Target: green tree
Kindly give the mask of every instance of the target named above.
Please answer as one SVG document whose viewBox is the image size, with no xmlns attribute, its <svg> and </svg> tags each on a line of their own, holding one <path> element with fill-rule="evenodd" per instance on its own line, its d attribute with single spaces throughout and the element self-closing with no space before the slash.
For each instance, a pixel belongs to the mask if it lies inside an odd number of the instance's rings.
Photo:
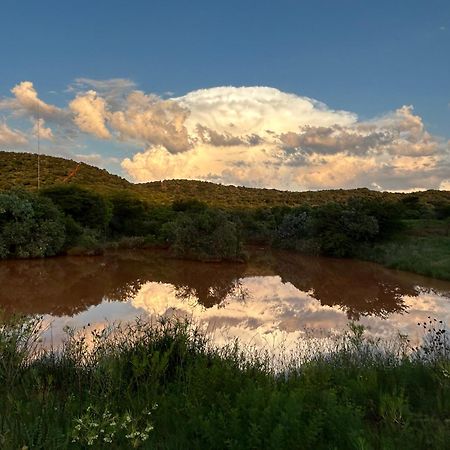
<svg viewBox="0 0 450 450">
<path fill-rule="evenodd" d="M 235 260 L 242 257 L 242 244 L 239 229 L 237 224 L 231 220 L 227 214 L 221 211 L 206 209 L 200 212 L 188 213 L 180 213 L 175 220 L 166 225 L 166 231 L 172 250 L 177 256 L 203 260 Z"/>
<path fill-rule="evenodd" d="M 361 243 L 366 243 L 374 240 L 379 232 L 378 220 L 373 216 L 366 214 L 362 210 L 335 203 L 331 203 L 314 210 L 314 233 L 319 244 L 321 253 L 332 256 L 343 257 L 351 256 Z"/>
<path fill-rule="evenodd" d="M 112 236 L 143 236 L 148 235 L 151 229 L 149 225 L 149 216 L 148 211 L 144 202 L 127 193 L 119 193 L 110 197 L 109 200 L 112 206 L 112 215 L 109 225 Z"/>
<path fill-rule="evenodd" d="M 112 209 L 111 205 L 105 198 L 94 192 L 75 185 L 60 185 L 42 190 L 41 195 L 48 198 L 64 212 L 68 216 L 69 216 L 83 227 L 104 232 L 107 230 L 112 214 Z"/>
<path fill-rule="evenodd" d="M 10 192 L 0 194 L 0 258 L 14 257 L 21 258 L 50 256 L 58 254 L 62 250 L 65 240 L 65 228 L 63 215 L 53 203 L 48 199 L 21 192 Z"/>
</svg>

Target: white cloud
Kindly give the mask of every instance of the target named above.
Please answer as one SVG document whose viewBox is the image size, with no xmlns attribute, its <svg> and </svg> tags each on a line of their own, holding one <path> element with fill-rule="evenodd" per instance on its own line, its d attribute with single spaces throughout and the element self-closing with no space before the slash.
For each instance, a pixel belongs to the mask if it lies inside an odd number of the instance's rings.
<svg viewBox="0 0 450 450">
<path fill-rule="evenodd" d="M 335 111 L 329 108 L 324 104 L 312 99 L 283 92 L 274 88 L 264 87 L 219 87 L 194 91 L 182 97 L 172 99 L 188 109 L 191 113 L 186 121 L 186 126 L 192 134 L 199 124 L 220 133 L 230 133 L 234 135 L 247 135 L 256 134 L 260 136 L 270 136 L 274 133 L 279 134 L 290 131 L 294 131 L 303 126 L 327 126 L 338 125 L 347 126 L 353 124 L 356 120 L 356 115 L 345 111 Z"/>
<path fill-rule="evenodd" d="M 19 130 L 12 129 L 5 123 L 0 123 L 0 146 L 10 147 L 13 146 L 18 146 L 27 145 L 28 141 L 27 137 Z"/>
<path fill-rule="evenodd" d="M 450 191 L 450 179 L 447 179 L 442 181 L 439 187 L 440 190 L 445 190 Z"/>
<path fill-rule="evenodd" d="M 108 139 L 111 137 L 110 133 L 105 124 L 108 114 L 106 101 L 101 97 L 99 97 L 95 91 L 91 90 L 85 93 L 77 95 L 75 99 L 70 102 L 69 106 L 74 115 L 74 121 L 81 131 L 92 134 L 101 139 Z"/>
<path fill-rule="evenodd" d="M 125 109 L 111 113 L 110 123 L 111 127 L 117 131 L 121 139 L 130 139 L 151 145 L 163 145 L 169 152 L 174 153 L 182 152 L 188 150 L 191 145 L 185 123 L 190 112 L 177 102 L 170 100 L 163 100 L 157 96 L 151 94 L 147 95 L 140 91 L 133 91 L 127 98 Z"/>
<path fill-rule="evenodd" d="M 51 140 L 53 140 L 54 136 L 52 131 L 51 128 L 45 126 L 45 123 L 44 119 L 40 118 L 41 119 L 35 119 L 34 122 L 33 129 L 33 133 L 34 137 L 39 135 L 40 139 Z"/>
<path fill-rule="evenodd" d="M 192 145 L 183 152 L 174 154 L 161 145 L 154 145 L 123 161 L 122 166 L 135 181 L 147 181 L 168 178 L 190 178 L 242 185 L 300 190 L 305 189 L 376 186 L 380 189 L 407 189 L 417 186 L 422 188 L 439 187 L 442 175 L 442 168 L 450 161 L 448 144 L 429 134 L 424 127 L 422 119 L 413 113 L 412 107 L 407 106 L 369 121 L 358 121 L 357 116 L 349 112 L 332 110 L 325 105 L 312 99 L 284 93 L 275 89 L 262 87 L 246 88 L 223 87 L 193 92 L 173 100 L 190 111 L 184 122 Z"/>
<path fill-rule="evenodd" d="M 10 90 L 14 97 L 0 100 L 0 109 L 8 109 L 19 115 L 30 115 L 36 118 L 39 116 L 47 120 L 62 120 L 66 118 L 66 113 L 61 109 L 53 105 L 48 104 L 39 98 L 32 82 L 28 81 L 23 81 Z"/>
<path fill-rule="evenodd" d="M 119 144 L 129 152 L 137 146 L 142 149 L 122 160 L 121 166 L 134 181 L 149 181 L 170 178 L 200 179 L 230 184 L 298 190 L 328 188 L 375 187 L 380 190 L 403 190 L 446 187 L 450 170 L 450 143 L 428 133 L 421 118 L 410 105 L 363 122 L 353 112 L 335 110 L 316 100 L 268 87 L 220 87 L 190 92 L 183 96 L 166 99 L 137 90 L 133 81 L 126 79 L 96 80 L 80 78 L 69 89 L 75 96 L 64 109 L 48 104 L 40 99 L 32 83 L 28 81 L 21 82 L 12 89 L 13 97 L 0 100 L 0 108 L 9 109 L 13 115 L 28 115 L 36 124 L 38 108 L 41 116 L 41 137 L 52 140 L 52 146 L 72 146 L 78 155 L 80 143 L 85 143 L 79 132 Z M 8 139 L 24 142 L 26 135 L 18 130 L 9 130 Z M 53 121 L 52 129 L 44 125 Z M 101 159 L 91 158 L 92 163 Z M 97 155 L 95 150 L 87 154 Z"/>
</svg>

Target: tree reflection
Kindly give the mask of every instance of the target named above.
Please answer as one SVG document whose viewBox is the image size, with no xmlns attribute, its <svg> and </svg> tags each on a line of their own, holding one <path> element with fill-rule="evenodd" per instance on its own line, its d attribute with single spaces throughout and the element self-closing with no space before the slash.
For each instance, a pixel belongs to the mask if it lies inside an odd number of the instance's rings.
<svg viewBox="0 0 450 450">
<path fill-rule="evenodd" d="M 177 296 L 182 299 L 193 298 L 206 307 L 221 304 L 227 296 L 243 296 L 240 280 L 244 275 L 245 265 L 223 263 L 217 264 L 175 260 L 166 257 L 165 253 L 153 252 L 126 252 L 100 257 L 64 257 L 42 260 L 0 261 L 0 307 L 8 312 L 16 312 L 32 314 L 73 315 L 101 302 L 105 299 L 116 301 L 126 301 L 135 297 L 143 284 L 150 281 L 170 284 L 174 286 Z"/>
<path fill-rule="evenodd" d="M 432 279 L 409 273 L 390 270 L 375 264 L 356 260 L 313 257 L 285 252 L 279 252 L 274 256 L 270 257 L 266 263 L 272 267 L 274 272 L 279 274 L 284 282 L 289 282 L 301 291 L 308 292 L 322 304 L 333 307 L 337 306 L 344 310 L 350 320 L 358 320 L 362 316 L 376 316 L 385 318 L 394 313 L 404 313 L 407 307 L 403 296 L 417 296 L 419 292 L 419 286 L 429 289 L 435 289 L 445 292 L 450 292 L 450 283 Z"/>
<path fill-rule="evenodd" d="M 178 299 L 197 302 L 208 308 L 213 306 L 226 307 L 228 299 L 245 301 L 247 294 L 241 281 L 250 276 L 270 276 L 279 275 L 284 283 L 289 282 L 302 292 L 307 292 L 323 305 L 343 308 L 350 319 L 356 320 L 363 316 L 373 315 L 385 318 L 394 313 L 403 313 L 406 308 L 403 296 L 418 296 L 418 286 L 443 292 L 450 292 L 450 284 L 403 272 L 392 271 L 373 264 L 350 260 L 308 257 L 288 252 L 276 252 L 254 251 L 248 264 L 218 263 L 205 263 L 170 259 L 164 252 L 146 251 L 131 251 L 97 257 L 62 257 L 43 260 L 0 261 L 0 307 L 8 312 L 18 312 L 29 314 L 73 315 L 105 300 L 126 301 L 135 297 L 144 283 L 151 282 L 167 283 L 173 286 Z"/>
</svg>

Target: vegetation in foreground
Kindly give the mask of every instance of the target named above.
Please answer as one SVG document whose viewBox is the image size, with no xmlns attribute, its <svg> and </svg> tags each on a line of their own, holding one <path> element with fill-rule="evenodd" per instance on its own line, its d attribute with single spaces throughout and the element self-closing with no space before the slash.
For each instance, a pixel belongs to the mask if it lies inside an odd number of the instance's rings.
<svg viewBox="0 0 450 450">
<path fill-rule="evenodd" d="M 240 350 L 238 345 L 217 349 L 210 345 L 202 332 L 186 323 L 164 320 L 151 324 L 138 321 L 126 326 L 93 333 L 88 339 L 71 331 L 63 348 L 59 352 L 39 350 L 39 319 L 25 320 L 9 319 L 0 326 L 0 445 L 2 449 L 115 448 L 281 449 L 429 449 L 446 449 L 450 438 L 450 349 L 445 330 L 436 320 L 422 325 L 425 333 L 423 344 L 409 352 L 406 337 L 399 339 L 395 345 L 386 346 L 364 337 L 362 327 L 355 325 L 326 353 L 316 352 L 313 346 L 300 358 L 292 354 L 278 370 L 267 354 Z"/>
</svg>

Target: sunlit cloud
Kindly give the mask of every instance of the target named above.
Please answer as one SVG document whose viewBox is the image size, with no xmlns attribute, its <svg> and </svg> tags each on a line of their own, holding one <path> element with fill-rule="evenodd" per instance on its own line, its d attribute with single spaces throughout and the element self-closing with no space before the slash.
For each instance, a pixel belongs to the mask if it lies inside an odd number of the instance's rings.
<svg viewBox="0 0 450 450">
<path fill-rule="evenodd" d="M 105 124 L 108 113 L 106 101 L 101 97 L 99 97 L 95 91 L 89 90 L 87 93 L 77 95 L 75 99 L 70 102 L 69 106 L 74 115 L 74 121 L 81 131 L 92 134 L 101 139 L 109 139 L 111 135 Z"/>
<path fill-rule="evenodd" d="M 53 140 L 54 136 L 51 128 L 45 126 L 45 122 L 44 119 L 40 118 L 38 119 L 34 119 L 33 132 L 34 136 L 39 136 L 40 139 Z"/>
<path fill-rule="evenodd" d="M 118 170 L 123 170 L 132 181 L 143 182 L 176 178 L 206 180 L 228 184 L 298 190 L 310 189 L 368 187 L 380 190 L 446 189 L 450 167 L 450 143 L 427 130 L 421 117 L 408 105 L 367 120 L 360 120 L 354 112 L 332 109 L 320 101 L 268 87 L 219 87 L 194 91 L 182 96 L 167 98 L 137 90 L 134 82 L 127 79 L 95 80 L 79 77 L 68 89 L 72 96 L 65 107 L 57 107 L 41 100 L 31 81 L 18 83 L 11 91 L 12 96 L 0 100 L 0 108 L 10 113 L 10 117 L 30 117 L 34 124 L 33 130 L 14 130 L 5 123 L 3 133 L 10 142 L 22 142 L 35 134 L 38 110 L 41 120 L 41 137 L 69 151 L 69 145 L 73 147 L 72 155 L 80 154 L 80 143 L 93 147 L 82 154 L 97 155 L 96 140 L 110 141 L 124 150 L 120 163 L 115 163 Z M 92 163 L 105 164 L 108 154 L 92 159 Z"/>
<path fill-rule="evenodd" d="M 425 128 L 421 117 L 415 115 L 411 106 L 404 106 L 395 111 L 367 121 L 359 121 L 356 115 L 350 112 L 333 110 L 314 100 L 263 87 L 243 88 L 224 87 L 198 91 L 173 99 L 190 111 L 185 123 L 193 146 L 180 154 L 173 154 L 161 145 L 154 145 L 123 161 L 122 166 L 135 181 L 148 181 L 169 178 L 188 178 L 251 186 L 290 189 L 311 189 L 367 186 L 382 189 L 407 189 L 418 186 L 422 189 L 440 186 L 443 168 L 449 161 L 449 144 L 430 134 Z"/>
<path fill-rule="evenodd" d="M 189 149 L 191 145 L 185 123 L 190 112 L 177 102 L 170 100 L 163 100 L 154 94 L 147 95 L 140 91 L 133 91 L 127 98 L 125 110 L 111 112 L 110 123 L 111 127 L 118 132 L 120 139 L 130 139 L 150 145 L 154 146 L 161 145 L 172 153 L 176 153 L 185 151 Z"/>
<path fill-rule="evenodd" d="M 220 87 L 195 91 L 174 100 L 188 109 L 191 113 L 186 121 L 186 125 L 190 132 L 195 132 L 198 123 L 219 133 L 227 132 L 233 135 L 246 135 L 255 134 L 261 136 L 271 136 L 298 129 L 300 127 L 309 125 L 316 126 L 328 126 L 337 125 L 348 126 L 357 120 L 356 115 L 349 112 L 332 110 L 322 103 L 312 99 L 283 92 L 275 88 L 263 87 Z"/>
<path fill-rule="evenodd" d="M 450 191 L 450 179 L 447 179 L 442 181 L 439 187 L 440 190 L 446 190 Z"/>
<path fill-rule="evenodd" d="M 0 100 L 0 109 L 8 109 L 13 111 L 17 115 L 30 115 L 36 118 L 41 117 L 45 119 L 61 120 L 68 118 L 64 110 L 45 102 L 38 97 L 38 94 L 32 82 L 28 81 L 23 81 L 12 88 L 11 91 L 14 97 Z"/>
<path fill-rule="evenodd" d="M 10 128 L 6 123 L 0 122 L 0 146 L 5 147 L 26 145 L 28 142 L 28 140 L 24 133 L 18 130 Z"/>
</svg>

